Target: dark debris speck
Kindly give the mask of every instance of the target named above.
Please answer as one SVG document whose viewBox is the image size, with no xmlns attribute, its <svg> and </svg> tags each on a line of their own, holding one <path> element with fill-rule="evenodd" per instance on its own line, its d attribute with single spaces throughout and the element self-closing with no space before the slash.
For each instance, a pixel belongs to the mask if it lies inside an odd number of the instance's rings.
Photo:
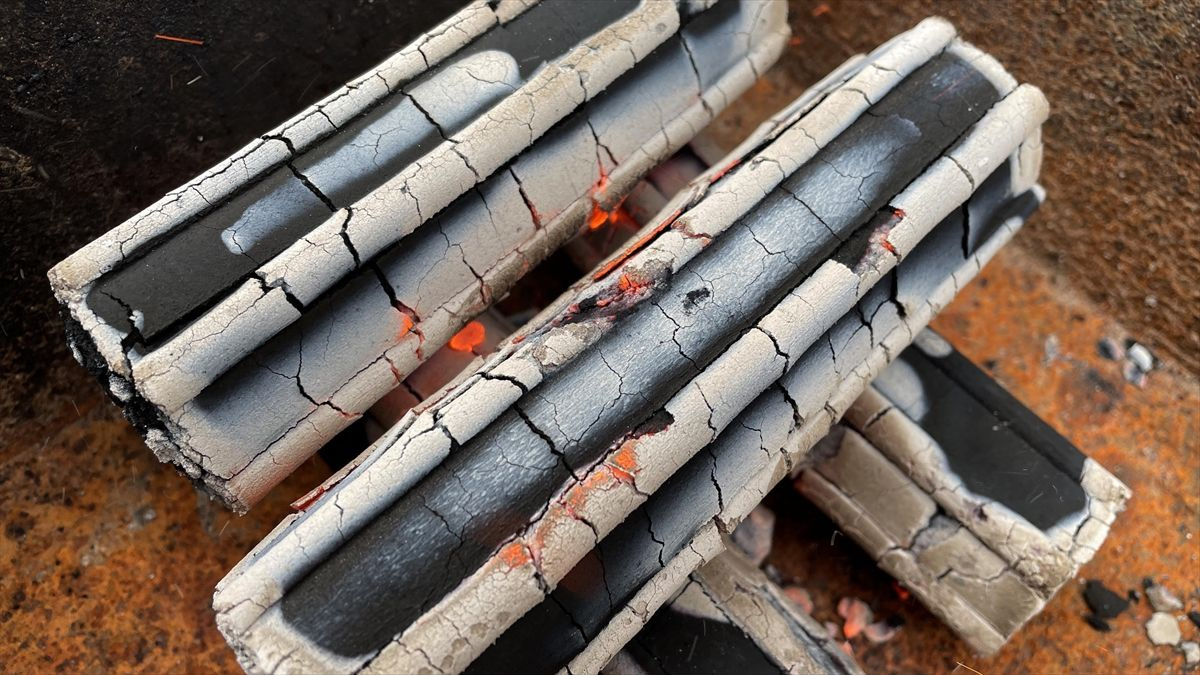
<svg viewBox="0 0 1200 675">
<path fill-rule="evenodd" d="M 1123 350 L 1118 343 L 1110 338 L 1104 338 L 1097 342 L 1097 351 L 1100 356 L 1111 361 L 1115 361 L 1123 358 Z"/>
<path fill-rule="evenodd" d="M 1128 600 L 1104 586 L 1100 581 L 1092 579 L 1087 581 L 1083 593 L 1085 601 L 1094 614 L 1101 619 L 1110 619 L 1115 618 L 1129 607 Z"/>
<path fill-rule="evenodd" d="M 1094 629 L 1101 632 L 1111 632 L 1111 627 L 1108 622 L 1101 618 L 1092 614 L 1084 615 L 1084 620 Z"/>
</svg>

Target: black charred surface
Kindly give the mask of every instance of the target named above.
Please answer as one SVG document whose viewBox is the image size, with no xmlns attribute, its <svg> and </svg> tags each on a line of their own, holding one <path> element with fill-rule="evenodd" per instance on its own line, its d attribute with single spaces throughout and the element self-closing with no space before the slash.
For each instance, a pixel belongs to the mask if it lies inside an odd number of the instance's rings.
<svg viewBox="0 0 1200 675">
<path fill-rule="evenodd" d="M 460 449 L 293 588 L 282 600 L 283 617 L 316 643 L 339 654 L 362 655 L 378 649 L 444 596 L 538 514 L 570 478 L 559 457 L 576 473 L 593 464 L 637 420 L 662 407 L 671 396 L 812 271 L 947 148 L 999 98 L 988 80 L 953 55 L 940 55 L 918 70 L 706 249 L 649 301 L 630 309 L 598 343 L 559 370 L 517 403 L 522 413 L 508 412 Z M 689 308 L 687 296 L 700 282 L 714 289 L 712 299 L 700 308 Z"/>
<path fill-rule="evenodd" d="M 647 673 L 666 675 L 727 675 L 734 673 L 741 675 L 779 675 L 781 668 L 768 658 L 758 646 L 740 627 L 727 622 L 688 614 L 669 606 L 662 609 L 626 648 L 628 652 Z"/>
<path fill-rule="evenodd" d="M 989 498 L 1011 509 L 1037 527 L 1045 531 L 1063 520 L 1086 509 L 1087 499 L 1080 482 L 1086 457 L 958 352 L 935 358 L 913 346 L 903 352 L 899 360 L 912 367 L 919 379 L 927 413 L 922 417 L 914 408 L 905 411 L 937 442 L 947 457 L 951 469 L 973 493 Z M 894 390 L 891 379 L 881 378 L 875 385 L 892 401 L 912 400 L 904 391 Z"/>
<path fill-rule="evenodd" d="M 84 329 L 64 308 L 60 313 L 64 321 L 67 340 L 76 350 L 85 369 L 94 376 L 112 401 L 123 408 L 124 415 L 140 434 L 144 435 L 152 430 L 165 431 L 165 427 L 158 409 L 139 395 L 133 387 L 126 384 L 130 397 L 126 400 L 119 399 L 112 390 L 110 378 L 117 377 L 108 368 L 106 360 L 97 352 L 94 344 Z"/>
</svg>

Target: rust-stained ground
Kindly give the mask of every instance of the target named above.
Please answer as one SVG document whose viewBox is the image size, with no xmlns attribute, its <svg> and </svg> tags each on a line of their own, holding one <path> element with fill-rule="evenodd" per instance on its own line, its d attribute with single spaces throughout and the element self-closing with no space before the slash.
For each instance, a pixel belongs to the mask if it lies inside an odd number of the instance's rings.
<svg viewBox="0 0 1200 675">
<path fill-rule="evenodd" d="M 56 428 L 41 437 L 29 437 L 0 463 L 0 505 L 4 530 L 0 544 L 0 660 L 9 672 L 51 671 L 236 672 L 237 665 L 216 630 L 209 605 L 213 586 L 286 512 L 287 504 L 325 475 L 320 460 L 312 460 L 248 516 L 237 518 L 198 497 L 171 468 L 157 463 L 135 434 L 80 369 L 71 372 L 75 392 L 47 399 L 46 413 Z M 1039 261 L 1016 245 L 1003 252 L 937 321 L 938 329 L 1065 435 L 1133 488 L 1134 496 L 1102 550 L 1082 572 L 1120 590 L 1138 587 L 1143 576 L 1161 578 L 1194 609 L 1200 609 L 1200 451 L 1197 447 L 1200 388 L 1197 379 L 1169 363 L 1151 374 L 1144 390 L 1124 382 L 1118 363 L 1101 358 L 1095 344 L 1103 336 L 1125 339 L 1127 332 L 1047 273 Z M 1150 645 L 1141 626 L 1149 611 L 1145 601 L 1114 621 L 1112 633 L 1096 633 L 1081 620 L 1085 609 L 1076 587 L 1069 586 L 994 659 L 979 660 L 915 602 L 901 603 L 886 576 L 844 536 L 835 538 L 828 520 L 784 489 L 772 495 L 779 537 L 769 562 L 813 591 L 818 618 L 834 619 L 833 606 L 842 595 L 861 596 L 882 615 L 900 614 L 908 621 L 897 638 L 880 646 L 855 643 L 867 671 L 951 672 L 959 661 L 981 672 L 1121 672 L 1179 670 L 1183 658 L 1169 648 Z M 1200 639 L 1200 628 L 1183 623 L 1184 639 Z M 1048 359 L 1045 344 L 1055 335 L 1058 355 Z"/>
</svg>

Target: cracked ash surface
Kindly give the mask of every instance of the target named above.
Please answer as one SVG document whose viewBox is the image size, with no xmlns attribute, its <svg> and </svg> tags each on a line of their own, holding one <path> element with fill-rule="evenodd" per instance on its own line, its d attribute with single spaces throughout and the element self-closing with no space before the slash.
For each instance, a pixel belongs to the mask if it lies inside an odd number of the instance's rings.
<svg viewBox="0 0 1200 675">
<path fill-rule="evenodd" d="M 691 18 L 677 35 L 670 35 L 671 5 L 615 2 L 596 6 L 581 23 L 563 15 L 565 4 L 550 0 L 513 16 L 481 7 L 468 9 L 373 71 L 251 145 L 228 162 L 72 256 L 51 273 L 56 288 L 78 325 L 75 346 L 115 393 L 157 454 L 242 511 L 407 374 L 465 323 L 583 225 L 588 212 L 617 205 L 636 180 L 704 125 L 783 48 L 782 7 L 730 2 Z M 297 181 L 329 208 L 322 215 L 306 218 L 286 187 Z M 176 207 L 190 192 L 204 199 L 191 207 Z M 233 166 L 245 166 L 244 175 L 225 175 Z M 282 140 L 289 152 L 273 156 Z"/>
<path fill-rule="evenodd" d="M 796 488 L 829 515 L 844 531 L 979 653 L 991 655 L 1094 556 L 1129 497 L 1128 488 L 1025 409 L 939 337 L 927 332 L 878 378 L 856 402 L 796 482 Z"/>
<path fill-rule="evenodd" d="M 223 582 L 215 601 L 223 630 L 256 669 L 462 669 L 525 610 L 533 608 L 610 529 L 700 448 L 708 444 L 759 393 L 756 377 L 731 378 L 734 369 L 779 379 L 797 354 L 800 391 L 824 380 L 862 382 L 863 348 L 883 360 L 900 310 L 915 320 L 953 295 L 959 264 L 972 276 L 979 266 L 962 243 L 970 232 L 958 207 L 985 175 L 964 177 L 961 164 L 949 158 L 923 174 L 945 152 L 984 172 L 1003 164 L 1045 115 L 1036 92 L 994 75 L 996 69 L 954 38 L 949 25 L 931 20 L 880 54 L 880 67 L 856 72 L 852 87 L 833 88 L 811 114 L 783 126 L 779 139 L 715 185 L 679 217 L 680 230 L 650 229 L 663 235 L 525 335 L 483 368 L 518 379 L 473 378 L 383 441 L 368 460 Z M 726 487 L 741 492 L 745 479 L 719 475 L 717 453 L 695 457 L 717 512 L 728 509 Z M 981 192 L 981 234 L 1029 211 Z M 813 395 L 794 414 L 817 419 L 838 400 Z M 604 557 L 598 557 L 609 608 L 593 618 L 603 622 L 617 606 Z M 743 195 L 743 203 L 719 222 L 704 221 L 702 213 Z M 815 121 L 846 104 L 847 129 Z M 903 250 L 912 248 L 913 267 L 901 263 L 895 284 L 885 277 Z M 629 422 L 661 407 L 670 415 L 647 427 Z M 712 291 L 702 305 L 694 304 L 696 279 Z M 550 599 L 587 638 L 564 599 Z M 1032 176 L 1003 174 L 1013 189 Z M 704 222 L 709 234 L 697 245 L 695 223 Z M 1004 191 L 1018 206 L 1027 194 Z M 991 239 L 1005 240 L 1011 232 L 1001 227 Z M 753 472 L 755 462 L 729 465 Z M 864 304 L 853 310 L 859 284 Z M 630 592 L 647 579 L 635 574 Z M 420 533 L 398 540 L 390 532 Z"/>
</svg>

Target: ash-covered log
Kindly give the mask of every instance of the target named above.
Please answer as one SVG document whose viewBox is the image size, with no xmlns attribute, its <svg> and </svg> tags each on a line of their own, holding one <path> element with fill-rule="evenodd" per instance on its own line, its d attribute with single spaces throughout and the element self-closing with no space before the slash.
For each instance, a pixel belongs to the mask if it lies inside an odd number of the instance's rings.
<svg viewBox="0 0 1200 675">
<path fill-rule="evenodd" d="M 823 510 L 845 532 L 981 655 L 993 654 L 1095 554 L 1131 493 L 1118 479 L 1082 453 L 937 335 L 927 330 L 871 386 L 849 410 L 843 423 L 820 444 L 812 465 L 796 481 L 797 488 Z"/>
<path fill-rule="evenodd" d="M 788 37 L 783 4 L 733 0 L 716 4 L 623 0 L 592 2 L 476 2 L 380 65 L 63 261 L 49 273 L 77 359 L 93 371 L 161 459 L 174 463 L 233 509 L 244 510 L 405 377 L 525 272 L 596 217 L 615 208 L 640 177 L 681 146 L 779 55 Z"/>
<path fill-rule="evenodd" d="M 1016 83 L 994 60 L 959 40 L 946 22 L 934 18 L 892 41 L 868 57 L 853 60 L 777 116 L 679 196 L 633 242 L 420 414 L 406 418 L 377 442 L 363 462 L 302 513 L 286 521 L 220 584 L 215 600 L 219 625 L 248 669 L 272 671 L 456 672 L 465 669 L 512 626 L 554 596 L 574 569 L 673 480 L 706 486 L 713 499 L 666 510 L 667 517 L 698 518 L 653 534 L 681 541 L 678 551 L 654 556 L 628 590 L 662 603 L 676 591 L 655 595 L 720 550 L 719 523 L 728 531 L 829 427 L 869 381 L 996 251 L 1039 203 L 1040 127 L 1048 109 L 1039 91 Z M 623 612 L 633 606 L 615 598 L 594 620 L 593 638 L 565 655 L 573 672 L 598 671 L 637 629 Z M 698 470 L 700 479 L 687 481 L 680 471 Z"/>
<path fill-rule="evenodd" d="M 719 437 L 691 459 L 578 563 L 544 602 L 524 616 L 470 666 L 474 672 L 485 673 L 518 654 L 538 653 L 538 657 L 522 657 L 531 672 L 554 672 L 568 663 L 572 672 L 595 672 L 637 634 L 658 608 L 687 581 L 689 573 L 725 549 L 722 534 L 732 532 L 775 484 L 808 461 L 809 452 L 866 386 L 1012 235 L 1023 219 L 1017 215 L 983 241 L 966 259 L 952 252 L 965 230 L 960 220 L 933 232 L 885 281 L 883 288 L 903 286 L 895 306 L 880 303 L 888 293 L 876 290 L 809 348 L 791 369 L 725 428 Z"/>
<path fill-rule="evenodd" d="M 730 675 L 768 675 L 812 673 L 861 675 L 862 670 L 818 622 L 790 601 L 779 587 L 736 550 L 729 550 L 689 575 L 686 585 L 657 613 L 636 637 L 600 672 L 615 675 Z"/>
</svg>

